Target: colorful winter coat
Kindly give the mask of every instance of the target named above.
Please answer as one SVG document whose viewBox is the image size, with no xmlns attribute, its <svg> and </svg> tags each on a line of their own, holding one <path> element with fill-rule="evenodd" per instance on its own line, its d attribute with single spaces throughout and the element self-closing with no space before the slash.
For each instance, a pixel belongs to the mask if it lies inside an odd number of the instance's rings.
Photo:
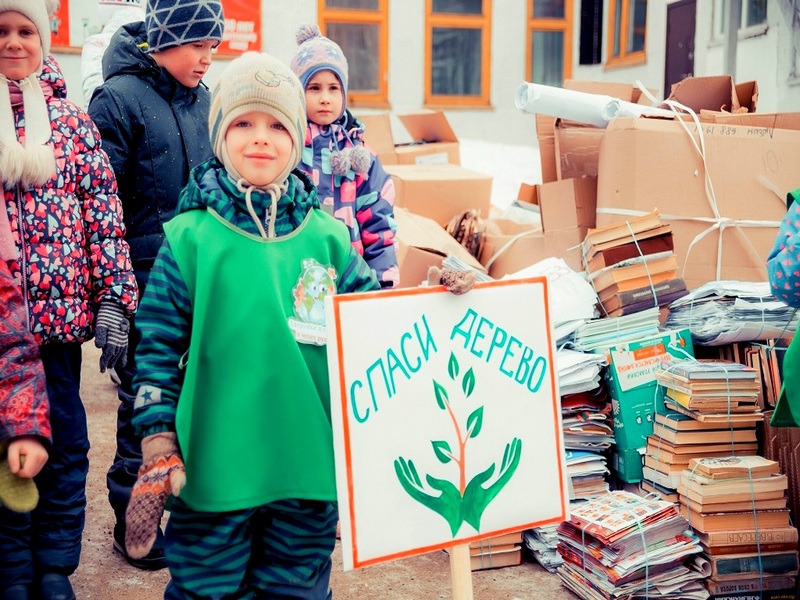
<svg viewBox="0 0 800 600">
<path fill-rule="evenodd" d="M 23 300 L 5 261 L 0 260 L 0 442 L 21 436 L 34 435 L 50 440 L 49 406 L 47 398 L 44 371 L 40 360 L 39 349 L 28 328 Z"/>
<path fill-rule="evenodd" d="M 306 133 L 305 146 L 299 168 L 310 176 L 316 187 L 321 206 L 347 225 L 353 246 L 375 272 L 382 287 L 395 287 L 399 281 L 399 272 L 395 244 L 396 224 L 393 211 L 395 192 L 392 178 L 386 173 L 374 152 L 366 146 L 363 139 L 364 125 L 346 109 L 341 118 L 329 126 L 320 126 L 309 122 Z M 351 169 L 344 175 L 333 174 L 331 167 L 331 153 L 362 145 L 368 149 L 371 159 L 368 170 L 363 173 L 356 173 Z"/>
<path fill-rule="evenodd" d="M 127 230 L 126 235 L 135 269 L 149 270 L 163 240 L 163 225 L 173 216 L 178 199 L 193 167 L 212 157 L 208 125 L 210 106 L 210 92 L 202 82 L 194 89 L 181 84 L 147 54 L 146 34 L 143 21 L 124 25 L 117 30 L 103 58 L 104 83 L 95 91 L 88 109 L 101 134 L 103 147 L 109 156 L 115 172 Z"/>
<path fill-rule="evenodd" d="M 217 512 L 256 507 L 285 497 L 332 501 L 336 499 L 325 332 L 324 305 L 325 295 L 381 289 L 372 271 L 352 247 L 345 226 L 320 209 L 313 187 L 305 175 L 295 170 L 274 209 L 275 237 L 262 238 L 246 206 L 245 193 L 239 191 L 216 158 L 195 169 L 179 203 L 177 216 L 165 226 L 166 240 L 152 269 L 136 321 L 143 337 L 136 351 L 137 373 L 134 425 L 143 436 L 166 430 L 175 430 L 186 467 L 187 483 L 180 496 L 192 509 Z M 270 195 L 255 190 L 250 193 L 254 210 L 261 222 L 269 220 Z"/>
<path fill-rule="evenodd" d="M 781 225 L 772 250 L 768 256 L 767 263 L 768 273 L 772 294 L 777 298 L 792 307 L 800 307 L 800 188 L 788 194 L 787 201 L 793 201 Z"/>
<path fill-rule="evenodd" d="M 87 114 L 67 99 L 64 79 L 54 61 L 47 59 L 40 78 L 47 83 L 45 95 L 50 115 L 52 136 L 49 143 L 55 152 L 57 171 L 45 185 L 24 188 L 20 184 L 4 191 L 4 198 L 19 258 L 11 263 L 11 271 L 22 288 L 31 330 L 38 344 L 86 341 L 93 336 L 94 316 L 101 301 L 108 300 L 118 303 L 130 316 L 135 311 L 138 292 L 130 261 L 121 206 L 118 200 L 115 178 L 106 154 L 101 148 L 98 131 Z M 24 109 L 21 104 L 13 107 L 18 138 L 23 129 Z"/>
</svg>

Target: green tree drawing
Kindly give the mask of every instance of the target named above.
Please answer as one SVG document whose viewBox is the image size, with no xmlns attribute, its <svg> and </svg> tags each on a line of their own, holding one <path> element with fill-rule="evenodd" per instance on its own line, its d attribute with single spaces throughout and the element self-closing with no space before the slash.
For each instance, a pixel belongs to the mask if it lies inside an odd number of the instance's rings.
<svg viewBox="0 0 800 600">
<path fill-rule="evenodd" d="M 482 430 L 484 415 L 484 407 L 480 406 L 470 413 L 466 421 L 466 427 L 462 430 L 446 388 L 434 379 L 433 383 L 435 400 L 439 409 L 446 410 L 454 426 L 456 440 L 455 451 L 447 440 L 431 440 L 434 455 L 443 464 L 453 463 L 458 469 L 458 484 L 426 474 L 425 480 L 431 491 L 427 491 L 412 460 L 400 457 L 394 461 L 395 472 L 402 487 L 414 499 L 443 517 L 449 524 L 452 536 L 456 536 L 464 520 L 476 530 L 480 532 L 480 519 L 486 508 L 513 476 L 520 462 L 522 442 L 517 438 L 506 444 L 497 477 L 492 480 L 496 467 L 495 462 L 467 482 L 466 477 L 466 449 L 468 441 L 478 436 Z M 460 380 L 461 390 L 467 399 L 475 390 L 475 372 L 470 368 Z M 451 352 L 448 362 L 448 377 L 458 383 L 459 365 L 456 356 Z"/>
</svg>

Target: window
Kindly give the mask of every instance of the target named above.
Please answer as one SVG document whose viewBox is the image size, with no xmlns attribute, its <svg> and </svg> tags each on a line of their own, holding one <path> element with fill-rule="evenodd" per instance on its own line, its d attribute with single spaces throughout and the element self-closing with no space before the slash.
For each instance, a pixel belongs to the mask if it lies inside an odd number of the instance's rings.
<svg viewBox="0 0 800 600">
<path fill-rule="evenodd" d="M 579 65 L 585 65 L 601 64 L 602 60 L 603 6 L 603 0 L 581 0 L 579 55 Z"/>
<path fill-rule="evenodd" d="M 388 107 L 388 0 L 319 0 L 319 20 L 322 33 L 340 45 L 348 61 L 348 106 Z"/>
<path fill-rule="evenodd" d="M 637 64 L 645 61 L 645 52 L 647 0 L 611 0 L 609 8 L 609 22 L 608 51 L 607 66 L 615 66 Z"/>
<path fill-rule="evenodd" d="M 528 0 L 528 32 L 526 80 L 534 83 L 560 87 L 565 79 L 569 78 L 571 73 L 572 25 L 572 1 L 558 0 Z"/>
<path fill-rule="evenodd" d="M 489 106 L 489 70 L 491 11 L 491 0 L 426 0 L 425 104 L 463 106 Z"/>
<path fill-rule="evenodd" d="M 766 25 L 767 15 L 767 0 L 742 0 L 741 5 L 741 19 L 740 30 L 750 28 L 755 28 Z M 724 38 L 728 30 L 729 13 L 730 7 L 730 0 L 715 0 L 713 20 L 714 25 L 714 38 Z"/>
</svg>

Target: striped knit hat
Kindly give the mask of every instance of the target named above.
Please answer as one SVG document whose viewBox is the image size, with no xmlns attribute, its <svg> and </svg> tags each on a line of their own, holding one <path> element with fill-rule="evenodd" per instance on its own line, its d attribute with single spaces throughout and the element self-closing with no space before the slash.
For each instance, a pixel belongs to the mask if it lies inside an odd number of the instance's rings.
<svg viewBox="0 0 800 600">
<path fill-rule="evenodd" d="M 189 43 L 210 40 L 222 41 L 224 28 L 223 9 L 220 0 L 148 0 L 146 9 L 145 22 L 149 52 L 157 52 Z"/>
<path fill-rule="evenodd" d="M 247 52 L 232 61 L 220 75 L 213 88 L 209 120 L 210 137 L 214 153 L 234 180 L 238 181 L 242 177 L 234 169 L 228 156 L 225 138 L 228 127 L 237 117 L 252 111 L 258 111 L 268 113 L 278 120 L 290 134 L 293 145 L 293 153 L 283 173 L 276 178 L 276 183 L 282 183 L 299 163 L 304 146 L 304 136 L 307 122 L 304 92 L 299 81 L 286 64 L 274 57 L 265 53 Z"/>
</svg>

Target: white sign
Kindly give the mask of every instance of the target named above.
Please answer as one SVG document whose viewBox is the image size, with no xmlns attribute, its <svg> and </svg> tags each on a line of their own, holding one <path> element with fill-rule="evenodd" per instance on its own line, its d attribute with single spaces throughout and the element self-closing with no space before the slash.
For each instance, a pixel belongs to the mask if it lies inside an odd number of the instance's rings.
<svg viewBox="0 0 800 600">
<path fill-rule="evenodd" d="M 567 519 L 569 502 L 554 349 L 546 277 L 479 283 L 468 293 L 458 297 L 437 286 L 328 297 L 326 303 L 331 403 L 344 570 L 356 568 L 445 548 Z"/>
</svg>

